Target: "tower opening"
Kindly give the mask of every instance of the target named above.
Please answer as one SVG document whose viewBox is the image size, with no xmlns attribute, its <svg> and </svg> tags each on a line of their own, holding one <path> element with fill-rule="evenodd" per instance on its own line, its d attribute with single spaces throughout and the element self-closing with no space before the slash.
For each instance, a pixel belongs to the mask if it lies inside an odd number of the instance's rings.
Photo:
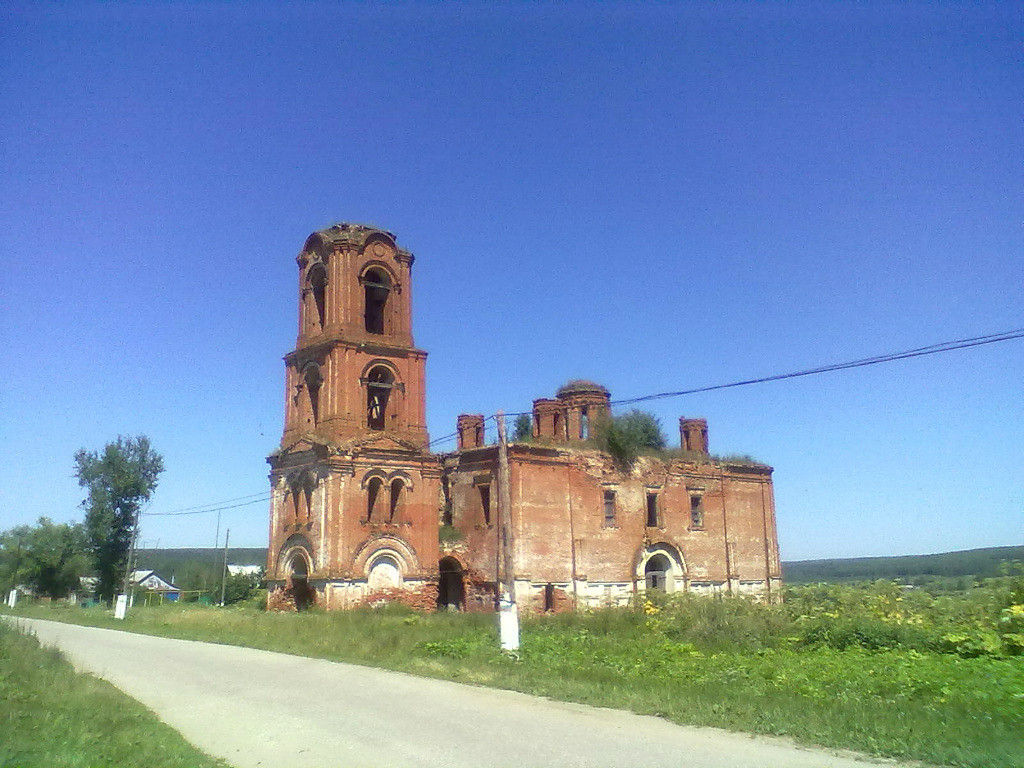
<svg viewBox="0 0 1024 768">
<path fill-rule="evenodd" d="M 364 326 L 366 331 L 373 334 L 386 334 L 386 311 L 387 303 L 391 290 L 391 283 L 386 273 L 379 269 L 371 269 L 364 275 L 363 280 L 365 304 L 364 311 Z"/>
<path fill-rule="evenodd" d="M 320 415 L 320 394 L 323 383 L 323 377 L 319 366 L 315 363 L 308 363 L 303 370 L 303 378 L 309 399 L 311 424 L 315 427 L 319 423 Z"/>
<path fill-rule="evenodd" d="M 384 430 L 386 425 L 386 419 L 388 403 L 394 383 L 394 375 L 386 367 L 378 366 L 370 371 L 367 382 L 367 427 L 374 430 Z"/>
<path fill-rule="evenodd" d="M 313 296 L 316 313 L 316 319 L 321 330 L 325 327 L 326 321 L 326 291 L 327 275 L 325 267 L 321 264 L 317 264 L 310 268 L 308 275 L 308 281 Z"/>
</svg>

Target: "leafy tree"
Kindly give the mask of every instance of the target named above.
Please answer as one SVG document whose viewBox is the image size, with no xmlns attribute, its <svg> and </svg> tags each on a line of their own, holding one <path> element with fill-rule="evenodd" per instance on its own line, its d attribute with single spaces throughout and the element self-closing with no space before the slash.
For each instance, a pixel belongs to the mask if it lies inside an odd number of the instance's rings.
<svg viewBox="0 0 1024 768">
<path fill-rule="evenodd" d="M 164 467 L 162 457 L 152 449 L 148 436 L 118 437 L 116 441 L 106 445 L 102 452 L 91 452 L 81 449 L 75 454 L 76 472 L 80 485 L 88 491 L 82 505 L 86 510 L 85 526 L 89 548 L 98 578 L 98 594 L 106 601 L 112 600 L 125 571 L 132 537 L 142 503 L 149 500 Z"/>
<path fill-rule="evenodd" d="M 513 441 L 518 442 L 528 441 L 532 439 L 532 423 L 529 415 L 521 412 L 515 419 L 513 429 Z"/>
<path fill-rule="evenodd" d="M 249 600 L 259 595 L 261 590 L 265 587 L 263 570 L 257 573 L 245 573 L 229 574 L 226 581 L 224 605 L 231 605 L 242 601 Z"/>
<path fill-rule="evenodd" d="M 610 454 L 620 467 L 627 468 L 635 462 L 640 452 L 644 451 L 665 449 L 666 441 L 659 419 L 649 412 L 635 409 L 627 413 L 604 420 L 595 426 L 595 432 L 599 447 Z"/>
<path fill-rule="evenodd" d="M 36 527 L 31 529 L 23 545 L 25 549 L 25 580 L 38 595 L 54 598 L 63 598 L 78 587 L 79 577 L 85 574 L 88 568 L 85 533 L 81 524 L 55 524 L 49 518 L 41 517 Z"/>
<path fill-rule="evenodd" d="M 32 529 L 27 525 L 21 525 L 0 533 L 0 584 L 4 585 L 4 591 L 26 582 L 26 573 L 25 566 L 27 558 L 27 541 Z"/>
</svg>

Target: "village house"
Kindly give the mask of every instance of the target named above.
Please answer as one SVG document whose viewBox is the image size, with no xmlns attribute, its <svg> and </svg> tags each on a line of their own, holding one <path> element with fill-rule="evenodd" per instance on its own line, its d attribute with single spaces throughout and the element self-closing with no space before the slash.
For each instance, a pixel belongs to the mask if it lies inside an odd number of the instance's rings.
<svg viewBox="0 0 1024 768">
<path fill-rule="evenodd" d="M 511 579 L 520 606 L 538 611 L 624 603 L 641 589 L 749 594 L 771 599 L 781 588 L 771 467 L 751 461 L 714 459 L 708 451 L 708 424 L 702 419 L 680 418 L 680 450 L 622 465 L 595 447 L 592 430 L 611 413 L 609 391 L 594 382 L 576 381 L 533 403 L 530 434 L 508 444 L 509 539 L 504 552 L 498 498 L 498 446 L 488 442 L 485 417 L 474 413 L 458 416 L 456 451 L 433 454 L 426 429 L 425 352 L 414 345 L 411 314 L 412 254 L 398 247 L 392 234 L 367 225 L 339 224 L 310 235 L 297 258 L 299 330 L 295 349 L 286 355 L 285 426 L 280 448 L 268 458 L 272 491 L 267 579 L 272 607 L 350 607 L 383 599 L 399 599 L 418 606 L 465 610 L 493 609 L 501 582 Z"/>
</svg>

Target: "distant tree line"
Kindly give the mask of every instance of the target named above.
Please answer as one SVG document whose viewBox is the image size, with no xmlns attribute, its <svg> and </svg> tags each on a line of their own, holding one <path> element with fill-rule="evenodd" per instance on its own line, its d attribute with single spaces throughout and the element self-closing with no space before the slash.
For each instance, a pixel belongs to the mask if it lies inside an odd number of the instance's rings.
<svg viewBox="0 0 1024 768">
<path fill-rule="evenodd" d="M 893 580 L 911 584 L 933 583 L 938 579 L 990 578 L 1002 575 L 1006 561 L 1024 560 L 1024 546 L 1008 546 L 923 555 L 798 561 L 783 563 L 783 579 L 793 584 L 821 582 Z"/>
</svg>

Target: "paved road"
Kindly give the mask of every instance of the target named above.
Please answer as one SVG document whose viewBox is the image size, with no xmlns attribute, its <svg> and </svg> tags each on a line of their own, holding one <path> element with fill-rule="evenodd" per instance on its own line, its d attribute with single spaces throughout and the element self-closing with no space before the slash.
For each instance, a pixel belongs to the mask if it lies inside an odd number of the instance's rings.
<svg viewBox="0 0 1024 768">
<path fill-rule="evenodd" d="M 350 665 L 244 648 L 171 639 L 37 620 L 18 619 L 45 644 L 58 646 L 76 666 L 106 679 L 152 709 L 196 746 L 241 768 L 503 768 L 656 766 L 660 768 L 857 768 L 881 764 L 795 747 L 782 740 L 745 736 L 712 729 L 681 727 L 653 717 L 550 701 L 513 692 L 487 689 Z"/>
</svg>

